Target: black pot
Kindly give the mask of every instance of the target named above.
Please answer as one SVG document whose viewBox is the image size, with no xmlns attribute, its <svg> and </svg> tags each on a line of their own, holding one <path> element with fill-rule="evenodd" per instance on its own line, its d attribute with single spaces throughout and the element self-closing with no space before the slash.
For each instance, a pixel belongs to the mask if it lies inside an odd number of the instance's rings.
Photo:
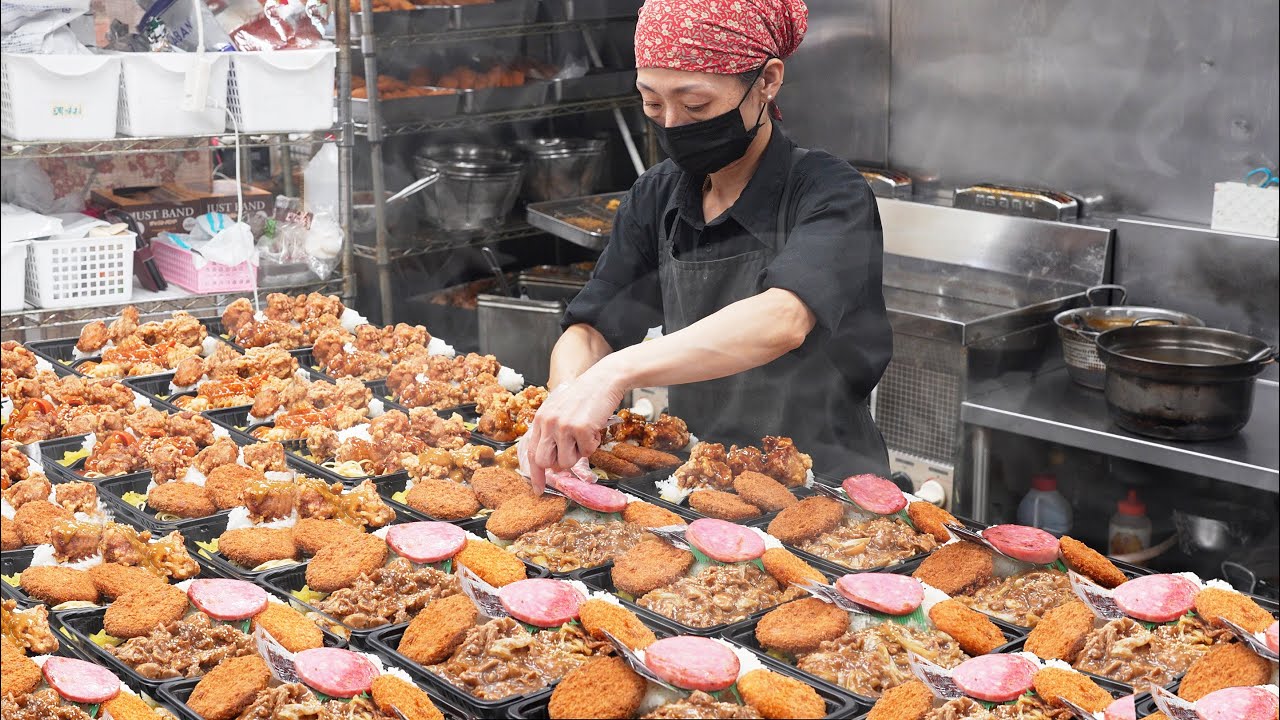
<svg viewBox="0 0 1280 720">
<path fill-rule="evenodd" d="M 1105 395 L 1109 412 L 1117 425 L 1134 433 L 1167 440 L 1206 441 L 1235 436 L 1248 422 L 1252 408 L 1254 378 L 1276 357 L 1276 349 L 1261 340 L 1227 330 L 1184 326 L 1134 326 L 1105 331 L 1097 339 L 1098 354 L 1106 367 Z"/>
</svg>

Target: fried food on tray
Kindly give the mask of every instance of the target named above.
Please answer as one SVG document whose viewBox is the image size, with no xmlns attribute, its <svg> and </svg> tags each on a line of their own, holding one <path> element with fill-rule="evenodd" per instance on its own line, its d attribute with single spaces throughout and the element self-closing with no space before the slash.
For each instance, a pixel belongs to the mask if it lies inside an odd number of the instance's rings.
<svg viewBox="0 0 1280 720">
<path fill-rule="evenodd" d="M 20 587 L 27 595 L 52 607 L 71 602 L 79 602 L 98 603 L 99 594 L 87 571 L 57 566 L 38 566 L 28 568 L 20 574 Z"/>
<path fill-rule="evenodd" d="M 815 582 L 821 584 L 829 584 L 827 578 L 820 572 L 788 550 L 781 548 L 771 548 L 766 550 L 761 560 L 766 571 L 784 587 L 806 582 Z"/>
<path fill-rule="evenodd" d="M 253 568 L 272 561 L 287 560 L 297 560 L 299 550 L 294 542 L 292 532 L 288 529 L 254 528 L 229 529 L 219 537 L 218 550 L 233 563 L 248 568 Z"/>
<path fill-rule="evenodd" d="M 232 720 L 253 702 L 258 693 L 268 688 L 272 676 L 265 661 L 256 654 L 225 660 L 202 678 L 192 692 L 187 701 L 187 707 L 206 720 Z"/>
<path fill-rule="evenodd" d="M 606 640 L 606 631 L 632 650 L 642 650 L 657 640 L 656 636 L 633 612 L 618 604 L 597 598 L 590 598 L 579 606 L 579 620 L 586 631 L 596 640 Z"/>
<path fill-rule="evenodd" d="M 20 549 L 25 543 L 16 528 L 15 523 L 8 518 L 0 518 L 0 549 L 6 551 Z"/>
<path fill-rule="evenodd" d="M 413 487 L 405 496 L 405 504 L 414 509 L 436 519 L 447 521 L 467 519 L 478 513 L 482 506 L 475 491 L 471 487 L 446 479 L 424 478 L 416 481 Z"/>
<path fill-rule="evenodd" d="M 695 490 L 688 498 L 689 508 L 709 517 L 735 522 L 753 519 L 762 515 L 761 509 L 731 493 L 715 490 Z"/>
<path fill-rule="evenodd" d="M 4 599 L 0 605 L 0 636 L 7 642 L 11 642 L 22 651 L 35 655 L 51 654 L 59 649 L 59 642 L 49 623 L 49 608 L 45 605 L 38 605 L 25 609 L 19 609 L 14 599 Z"/>
<path fill-rule="evenodd" d="M 374 535 L 362 534 L 343 543 L 330 545 L 323 548 L 309 562 L 306 571 L 306 580 L 309 587 L 320 592 L 332 592 L 351 585 L 362 574 L 370 573 L 382 567 L 386 562 L 388 550 L 385 540 Z"/>
<path fill-rule="evenodd" d="M 1025 650 L 1043 659 L 1059 659 L 1069 663 L 1073 661 L 1083 646 L 1085 638 L 1094 627 L 1095 616 L 1088 606 L 1078 600 L 1072 600 L 1049 611 L 1031 631 L 1025 643 Z"/>
<path fill-rule="evenodd" d="M 867 720 L 920 720 L 931 711 L 934 699 L 932 692 L 924 683 L 918 680 L 912 680 L 886 691 L 876 703 L 867 716 Z"/>
<path fill-rule="evenodd" d="M 807 597 L 783 604 L 763 616 L 756 626 L 755 634 L 762 647 L 794 655 L 815 650 L 824 642 L 841 637 L 848 631 L 850 623 L 848 612 L 817 598 Z"/>
<path fill-rule="evenodd" d="M 1083 575 L 1105 588 L 1113 588 L 1125 582 L 1128 578 L 1111 561 L 1084 543 L 1068 536 L 1063 536 L 1059 542 L 1060 551 L 1063 559 L 1070 568 Z"/>
<path fill-rule="evenodd" d="M 734 477 L 733 488 L 743 500 L 757 507 L 764 512 L 778 512 L 799 502 L 786 486 L 774 479 L 764 474 L 751 471 L 747 471 Z"/>
<path fill-rule="evenodd" d="M 468 538 L 467 543 L 455 558 L 457 562 L 474 572 L 486 582 L 495 587 L 500 587 L 526 578 L 526 567 L 516 556 L 504 549 L 488 541 Z"/>
<path fill-rule="evenodd" d="M 206 488 L 190 483 L 182 482 L 172 482 L 159 485 L 147 494 L 147 506 L 158 513 L 165 513 L 182 518 L 198 518 L 207 517 L 217 512 L 218 508 L 210 498 Z"/>
<path fill-rule="evenodd" d="M 115 697 L 100 705 L 103 718 L 108 715 L 114 720 L 163 720 L 169 716 L 159 714 L 148 705 L 138 696 L 130 692 L 122 692 Z"/>
<path fill-rule="evenodd" d="M 429 605 L 411 621 L 400 641 L 397 651 L 421 665 L 433 665 L 447 659 L 463 640 L 469 630 L 476 625 L 478 614 L 470 598 L 465 595 L 455 595 L 437 600 Z"/>
<path fill-rule="evenodd" d="M 768 526 L 768 533 L 784 543 L 796 545 L 834 529 L 844 520 L 844 504 L 834 499 L 821 496 L 814 496 L 802 500 L 778 513 Z"/>
<path fill-rule="evenodd" d="M 634 671 L 621 657 L 612 656 L 596 658 L 568 673 L 554 689 L 548 704 L 547 711 L 551 720 L 566 720 L 576 718 L 602 718 L 624 720 L 635 716 L 648 690 L 648 682 Z"/>
<path fill-rule="evenodd" d="M 24 655 L 22 650 L 6 637 L 0 640 L 0 683 L 3 687 L 5 696 L 29 694 L 42 683 L 41 667 Z"/>
<path fill-rule="evenodd" d="M 324 636 L 319 627 L 293 608 L 282 603 L 269 601 L 266 608 L 253 618 L 254 625 L 262 628 L 284 647 L 291 652 L 297 653 L 304 650 L 322 647 L 324 643 Z"/>
<path fill-rule="evenodd" d="M 940 544 L 950 541 L 951 532 L 946 529 L 945 525 L 961 525 L 958 519 L 945 510 L 931 503 L 919 501 L 909 503 L 907 510 L 908 516 L 916 529 L 921 532 L 931 534 Z"/>
<path fill-rule="evenodd" d="M 634 446 L 624 442 L 614 444 L 610 449 L 609 453 L 619 459 L 633 464 L 644 471 L 652 471 L 678 467 L 681 463 L 679 457 L 666 452 L 642 446 Z"/>
<path fill-rule="evenodd" d="M 1275 621 L 1274 617 L 1250 598 L 1236 591 L 1212 587 L 1201 590 L 1195 597 L 1195 608 L 1197 613 L 1208 621 L 1216 625 L 1225 626 L 1219 621 L 1224 617 L 1250 632 L 1262 632 Z"/>
<path fill-rule="evenodd" d="M 294 544 L 304 555 L 314 555 L 328 545 L 352 542 L 357 536 L 362 534 L 359 528 L 345 522 L 334 519 L 300 518 L 291 529 Z"/>
<path fill-rule="evenodd" d="M 73 520 L 73 514 L 64 508 L 44 500 L 33 500 L 22 505 L 15 513 L 13 519 L 14 526 L 24 545 L 36 545 L 49 543 L 54 525 L 60 520 Z"/>
<path fill-rule="evenodd" d="M 207 475 L 204 487 L 206 494 L 218 510 L 228 510 L 242 505 L 244 492 L 249 484 L 266 480 L 263 472 L 250 467 L 232 463 L 215 468 Z"/>
<path fill-rule="evenodd" d="M 682 450 L 688 445 L 691 439 L 687 425 L 682 419 L 664 413 L 651 423 L 626 408 L 617 412 L 618 422 L 608 427 L 605 432 L 604 441 L 620 443 L 663 452 Z M 678 459 L 673 463 L 650 467 L 635 458 L 642 457 L 649 458 L 651 462 L 661 461 L 665 463 L 675 457 L 669 455 L 661 456 L 650 454 L 641 454 L 629 456 L 619 455 L 647 469 L 658 469 L 664 467 L 671 467 L 679 463 Z"/>
<path fill-rule="evenodd" d="M 374 704 L 382 714 L 388 717 L 403 717 L 403 720 L 444 720 L 444 716 L 431 700 L 427 693 L 408 682 L 393 675 L 384 674 L 374 679 L 370 689 L 370 695 Z"/>
<path fill-rule="evenodd" d="M 1062 707 L 1061 699 L 1068 700 L 1089 712 L 1102 712 L 1113 702 L 1112 696 L 1084 674 L 1059 668 L 1043 668 L 1036 672 L 1033 681 L 1036 694 L 1053 706 Z"/>
<path fill-rule="evenodd" d="M 610 478 L 630 478 L 642 476 L 645 472 L 638 466 L 610 452 L 602 450 L 596 450 L 590 454 L 589 459 L 590 466 L 606 473 Z"/>
<path fill-rule="evenodd" d="M 683 518 L 671 511 L 648 502 L 640 501 L 634 501 L 629 503 L 622 513 L 622 518 L 624 522 L 650 528 L 662 527 L 687 524 Z"/>
<path fill-rule="evenodd" d="M 1272 674 L 1270 663 L 1241 643 L 1230 643 L 1217 646 L 1192 664 L 1180 681 L 1178 696 L 1193 702 L 1210 693 L 1228 687 L 1247 687 L 1268 684 Z"/>
<path fill-rule="evenodd" d="M 814 688 L 798 680 L 764 669 L 756 669 L 747 673 L 738 680 L 737 686 L 744 702 L 758 711 L 765 718 L 772 720 L 782 720 L 788 718 L 815 720 L 828 716 L 826 704 Z"/>
<path fill-rule="evenodd" d="M 477 432 L 501 442 L 513 442 L 526 433 L 537 411 L 548 395 L 546 388 L 531 385 L 515 395 L 505 391 L 477 400 L 477 409 L 481 414 L 477 427 Z"/>
<path fill-rule="evenodd" d="M 525 534 L 556 522 L 564 517 L 567 507 L 567 500 L 562 497 L 550 495 L 535 496 L 517 496 L 505 502 L 490 515 L 486 523 L 486 530 L 501 540 L 514 540 Z"/>
<path fill-rule="evenodd" d="M 122 638 L 132 638 L 148 634 L 152 628 L 182 619 L 188 608 L 187 593 L 173 586 L 165 583 L 150 583 L 120 595 L 107 609 L 103 618 L 103 627 L 108 634 Z"/>
<path fill-rule="evenodd" d="M 52 484 L 42 472 L 38 474 L 30 474 L 14 482 L 3 491 L 3 498 L 16 510 L 30 502 L 40 500 L 47 500 L 52 491 Z M 21 470 L 24 474 L 29 473 L 28 465 L 29 461 L 21 460 Z M 6 455 L 14 454 L 23 455 L 14 446 Z M 6 466 L 13 467 L 10 463 L 6 462 Z M 17 471 L 15 467 L 15 475 Z"/>
<path fill-rule="evenodd" d="M 624 554 L 615 558 L 611 576 L 618 590 L 638 597 L 658 588 L 671 584 L 683 576 L 693 564 L 695 559 L 693 553 L 652 537 L 637 544 Z"/>
<path fill-rule="evenodd" d="M 929 555 L 911 575 L 949 595 L 955 596 L 990 581 L 993 573 L 993 561 L 991 551 L 965 541 L 942 546 Z"/>
<path fill-rule="evenodd" d="M 532 487 L 521 475 L 509 469 L 498 467 L 484 467 L 476 470 L 469 480 L 470 485 L 480 503 L 486 508 L 495 510 L 512 497 L 519 495 L 533 495 Z"/>
<path fill-rule="evenodd" d="M 999 628 L 984 615 L 967 607 L 957 601 L 948 599 L 933 606 L 929 611 L 929 618 L 937 629 L 953 637 L 968 655 L 975 656 L 988 654 L 1008 641 Z"/>
<path fill-rule="evenodd" d="M 165 584 L 162 580 L 150 572 L 140 567 L 122 565 L 118 563 L 102 563 L 91 568 L 87 571 L 93 584 L 103 598 L 109 600 L 113 600 L 131 591 L 153 584 Z"/>
</svg>

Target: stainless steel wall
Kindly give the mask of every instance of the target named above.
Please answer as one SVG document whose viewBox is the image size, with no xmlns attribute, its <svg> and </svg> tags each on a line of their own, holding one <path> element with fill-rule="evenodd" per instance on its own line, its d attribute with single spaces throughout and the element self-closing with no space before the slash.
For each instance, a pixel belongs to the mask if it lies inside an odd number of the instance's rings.
<svg viewBox="0 0 1280 720">
<path fill-rule="evenodd" d="M 892 1 L 811 0 L 811 32 L 793 64 L 785 120 L 797 139 L 850 158 L 877 160 L 881 128 L 887 126 L 889 164 L 938 173 L 945 188 L 980 180 L 1038 184 L 1076 191 L 1101 190 L 1119 200 L 1121 212 L 1208 224 L 1214 181 L 1239 178 L 1248 168 L 1280 162 L 1280 44 L 1280 5 L 1274 0 L 1124 0 L 898 0 Z M 890 49 L 890 73 L 877 66 L 887 42 Z M 877 107 L 886 78 L 889 104 Z M 889 35 L 882 34 L 884 16 L 890 16 Z"/>
</svg>

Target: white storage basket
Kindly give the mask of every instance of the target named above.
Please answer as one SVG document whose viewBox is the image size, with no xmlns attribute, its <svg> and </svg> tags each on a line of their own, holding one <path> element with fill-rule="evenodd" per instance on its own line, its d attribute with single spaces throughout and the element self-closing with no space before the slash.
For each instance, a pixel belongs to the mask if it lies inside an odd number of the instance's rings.
<svg viewBox="0 0 1280 720">
<path fill-rule="evenodd" d="M 22 240 L 0 243 L 2 254 L 0 258 L 0 305 L 0 310 L 5 311 L 20 310 L 25 304 L 25 262 L 30 241 Z"/>
<path fill-rule="evenodd" d="M 149 136 L 182 137 L 220 133 L 224 130 L 230 60 L 227 53 L 123 53 L 121 57 L 121 86 L 118 130 L 122 135 L 142 137 Z M 198 63 L 207 66 L 208 78 L 205 110 L 187 111 L 182 109 L 187 74 L 194 69 L 199 73 Z"/>
<path fill-rule="evenodd" d="M 137 237 L 132 233 L 107 237 L 66 239 L 49 239 L 32 241 L 26 259 L 26 300 L 35 307 L 58 308 L 87 305 L 122 304 L 131 301 L 133 286 L 133 257 Z"/>
<path fill-rule="evenodd" d="M 314 49 L 267 52 L 239 52 L 232 54 L 228 104 L 241 132 L 309 132 L 332 128 L 334 121 L 333 90 L 337 48 Z M 235 129 L 229 122 L 226 129 Z"/>
<path fill-rule="evenodd" d="M 115 138 L 119 91 L 120 61 L 117 56 L 99 55 L 36 55 L 5 53 L 0 73 L 3 77 L 2 104 L 3 136 L 22 141 L 55 140 L 69 141 Z"/>
</svg>

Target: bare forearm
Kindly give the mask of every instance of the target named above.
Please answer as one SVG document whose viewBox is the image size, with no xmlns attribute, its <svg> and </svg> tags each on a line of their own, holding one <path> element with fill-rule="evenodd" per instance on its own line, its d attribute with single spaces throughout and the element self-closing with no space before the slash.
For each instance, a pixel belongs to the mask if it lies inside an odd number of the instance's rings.
<svg viewBox="0 0 1280 720">
<path fill-rule="evenodd" d="M 550 361 L 550 373 L 548 388 L 554 388 L 565 382 L 571 382 L 603 358 L 611 353 L 612 349 L 601 333 L 587 324 L 578 324 L 567 328 L 553 349 Z"/>
</svg>

